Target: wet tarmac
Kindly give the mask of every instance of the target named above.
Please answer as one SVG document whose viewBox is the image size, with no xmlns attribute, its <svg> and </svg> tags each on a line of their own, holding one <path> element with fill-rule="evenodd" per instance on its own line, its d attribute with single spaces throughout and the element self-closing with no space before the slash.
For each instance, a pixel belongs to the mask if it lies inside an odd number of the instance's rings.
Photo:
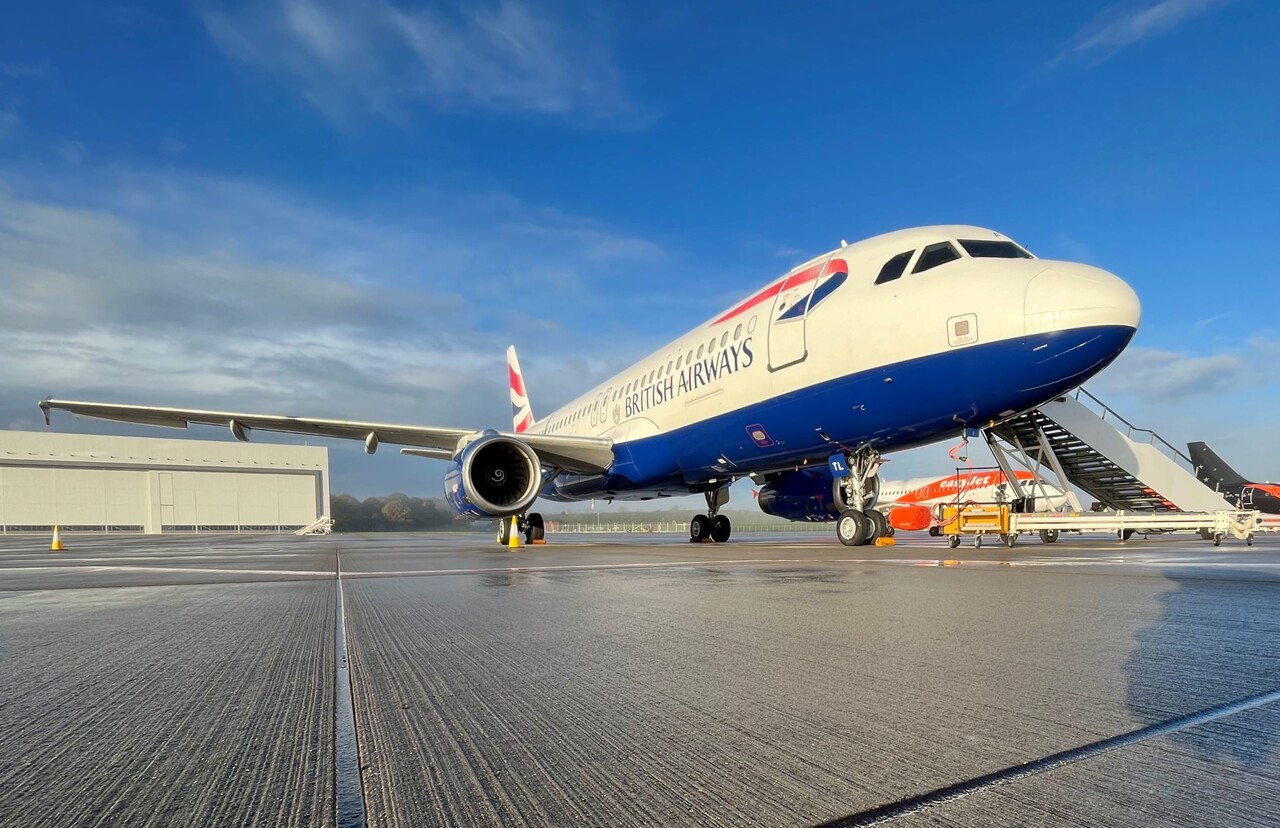
<svg viewBox="0 0 1280 828">
<path fill-rule="evenodd" d="M 1214 547 L 1192 538 L 1066 538 L 1053 545 L 948 549 L 940 539 L 901 537 L 896 547 L 847 549 L 825 535 L 748 536 L 725 545 L 690 545 L 677 536 L 564 536 L 512 553 L 483 533 L 328 537 L 70 535 L 61 554 L 36 535 L 0 537 L 0 824 L 9 825 L 869 825 L 1276 825 L 1280 804 L 1280 535 Z"/>
</svg>

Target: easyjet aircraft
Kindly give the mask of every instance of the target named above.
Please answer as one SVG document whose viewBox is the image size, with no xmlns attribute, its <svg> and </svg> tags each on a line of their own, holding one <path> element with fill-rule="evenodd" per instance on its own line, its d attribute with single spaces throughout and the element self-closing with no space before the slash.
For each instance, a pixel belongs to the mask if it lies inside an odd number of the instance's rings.
<svg viewBox="0 0 1280 828">
<path fill-rule="evenodd" d="M 1187 443 L 1191 459 L 1199 479 L 1212 489 L 1221 493 L 1227 501 L 1238 508 L 1276 514 L 1280 514 L 1280 484 L 1250 482 L 1238 473 L 1203 442 Z"/>
<path fill-rule="evenodd" d="M 899 481 L 886 480 L 880 485 L 876 509 L 885 513 L 891 528 L 907 531 L 929 530 L 934 533 L 937 525 L 933 506 L 966 502 L 984 503 L 1010 502 L 1013 496 L 1004 472 L 997 470 L 977 470 L 936 478 L 917 478 Z M 802 501 L 800 492 L 791 493 L 774 486 L 761 491 L 757 495 L 758 504 L 765 513 L 795 521 L 831 521 L 840 511 L 830 489 L 814 491 L 810 499 Z M 1026 489 L 1035 491 L 1038 505 L 1046 505 L 1051 511 L 1062 508 L 1067 499 L 1064 493 L 1025 470 L 1015 470 L 1014 476 Z M 793 475 L 796 480 L 822 475 L 822 469 L 815 468 Z M 819 487 L 807 486 L 811 491 Z"/>
<path fill-rule="evenodd" d="M 1133 337 L 1140 318 L 1139 300 L 1128 284 L 1108 272 L 1083 264 L 1039 259 L 998 232 L 970 226 L 933 226 L 893 232 L 833 250 L 806 262 L 546 417 L 535 420 L 513 351 L 509 362 L 515 419 L 513 431 L 415 426 L 45 399 L 40 406 L 81 415 L 161 426 L 222 425 L 243 441 L 256 429 L 362 440 L 371 454 L 382 442 L 407 446 L 404 452 L 448 461 L 444 495 L 455 510 L 473 519 L 517 517 L 517 528 L 531 538 L 541 534 L 541 517 L 530 510 L 536 500 L 637 499 L 703 493 L 708 512 L 692 517 L 689 539 L 726 541 L 732 529 L 721 510 L 733 480 L 750 474 L 777 503 L 792 497 L 800 503 L 817 491 L 831 492 L 838 502 L 837 536 L 846 546 L 869 542 L 888 531 L 887 518 L 876 508 L 881 454 L 932 443 L 1033 408 L 1085 382 L 1112 361 Z"/>
</svg>

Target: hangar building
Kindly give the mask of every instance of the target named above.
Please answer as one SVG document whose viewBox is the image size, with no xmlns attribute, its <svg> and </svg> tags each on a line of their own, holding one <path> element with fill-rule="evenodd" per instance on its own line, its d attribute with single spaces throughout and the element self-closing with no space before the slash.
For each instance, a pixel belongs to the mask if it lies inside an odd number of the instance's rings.
<svg viewBox="0 0 1280 828">
<path fill-rule="evenodd" d="M 321 447 L 36 432 L 0 431 L 0 532 L 45 531 L 57 523 L 67 530 L 147 532 L 248 531 L 281 532 L 309 526 L 328 513 L 330 491 L 328 449 Z"/>
</svg>

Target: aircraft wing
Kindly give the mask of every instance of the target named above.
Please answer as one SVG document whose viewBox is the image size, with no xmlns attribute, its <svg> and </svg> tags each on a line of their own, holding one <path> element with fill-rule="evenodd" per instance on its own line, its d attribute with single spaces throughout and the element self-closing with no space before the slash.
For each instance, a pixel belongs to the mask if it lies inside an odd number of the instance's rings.
<svg viewBox="0 0 1280 828">
<path fill-rule="evenodd" d="M 432 450 L 421 455 L 442 458 L 452 456 L 460 441 L 479 433 L 478 429 L 445 428 L 319 419 L 274 415 L 249 414 L 91 402 L 45 399 L 39 403 L 48 424 L 51 409 L 64 410 L 78 416 L 173 428 L 186 428 L 190 423 L 228 427 L 237 440 L 248 441 L 250 432 L 256 430 L 358 440 L 365 442 L 366 451 L 372 453 L 381 442 Z M 522 433 L 503 435 L 528 443 L 545 465 L 573 473 L 591 474 L 605 471 L 613 462 L 612 440 L 602 438 Z"/>
</svg>

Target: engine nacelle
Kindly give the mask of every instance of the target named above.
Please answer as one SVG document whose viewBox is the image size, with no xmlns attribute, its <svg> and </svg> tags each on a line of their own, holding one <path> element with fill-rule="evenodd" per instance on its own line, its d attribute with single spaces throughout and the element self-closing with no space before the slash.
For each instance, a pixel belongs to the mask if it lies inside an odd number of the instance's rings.
<svg viewBox="0 0 1280 828">
<path fill-rule="evenodd" d="M 816 466 L 785 473 L 761 488 L 757 501 L 761 510 L 767 514 L 793 521 L 821 522 L 836 520 L 845 507 L 842 489 L 837 484 L 828 466 Z M 863 509 L 871 509 L 879 498 L 879 477 L 874 477 L 868 483 L 868 490 Z"/>
<path fill-rule="evenodd" d="M 460 514 L 475 520 L 505 517 L 522 513 L 537 499 L 542 483 L 541 464 L 535 451 L 524 442 L 489 431 L 465 446 L 454 456 L 452 466 L 444 477 L 444 493 L 449 505 Z"/>
<path fill-rule="evenodd" d="M 928 529 L 933 523 L 932 513 L 928 507 L 920 505 L 909 505 L 894 508 L 888 512 L 888 519 L 891 526 L 896 529 L 906 531 L 920 531 Z"/>
</svg>

